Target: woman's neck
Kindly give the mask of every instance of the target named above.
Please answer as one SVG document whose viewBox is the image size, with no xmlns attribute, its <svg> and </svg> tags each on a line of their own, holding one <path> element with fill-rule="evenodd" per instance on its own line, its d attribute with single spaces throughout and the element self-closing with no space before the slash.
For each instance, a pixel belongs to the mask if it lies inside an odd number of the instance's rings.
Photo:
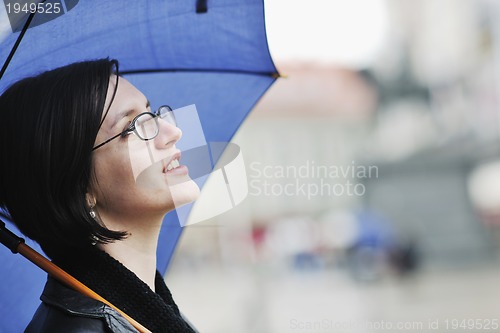
<svg viewBox="0 0 500 333">
<path fill-rule="evenodd" d="M 120 262 L 151 288 L 155 292 L 156 257 L 157 244 L 159 235 L 160 228 L 158 228 L 146 229 L 142 228 L 137 230 L 127 230 L 130 236 L 120 241 L 116 241 L 111 243 L 97 245 L 104 251 Z"/>
</svg>

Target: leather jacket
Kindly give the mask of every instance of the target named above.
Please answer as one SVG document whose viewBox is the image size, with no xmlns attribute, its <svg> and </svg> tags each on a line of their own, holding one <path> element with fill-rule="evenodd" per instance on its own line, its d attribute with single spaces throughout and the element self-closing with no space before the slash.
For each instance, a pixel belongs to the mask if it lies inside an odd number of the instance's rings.
<svg viewBox="0 0 500 333">
<path fill-rule="evenodd" d="M 120 333 L 137 333 L 138 331 L 124 318 L 115 310 L 104 304 L 98 301 L 83 295 L 76 291 L 67 287 L 49 276 L 47 283 L 41 296 L 42 303 L 39 307 L 30 323 L 26 328 L 25 333 Z"/>
</svg>

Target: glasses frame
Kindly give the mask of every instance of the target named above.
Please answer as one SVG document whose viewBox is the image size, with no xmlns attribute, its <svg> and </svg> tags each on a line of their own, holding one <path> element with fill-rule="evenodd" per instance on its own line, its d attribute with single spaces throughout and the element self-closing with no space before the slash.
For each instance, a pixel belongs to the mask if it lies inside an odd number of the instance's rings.
<svg viewBox="0 0 500 333">
<path fill-rule="evenodd" d="M 162 105 L 154 112 L 144 112 L 134 117 L 130 124 L 126 129 L 112 137 L 99 144 L 92 148 L 92 152 L 93 151 L 99 148 L 115 139 L 119 137 L 124 137 L 132 133 L 133 133 L 139 138 L 144 141 L 153 140 L 159 134 L 159 130 L 158 117 L 160 117 L 160 110 L 163 108 L 167 108 L 167 114 L 170 114 L 175 123 L 175 118 L 173 111 L 171 107 L 167 105 Z M 153 120 L 154 118 L 157 128 L 156 134 L 150 138 L 143 138 L 137 131 L 136 127 L 136 123 L 139 118 L 145 115 L 149 115 Z M 177 125 L 174 123 L 173 125 Z"/>
</svg>

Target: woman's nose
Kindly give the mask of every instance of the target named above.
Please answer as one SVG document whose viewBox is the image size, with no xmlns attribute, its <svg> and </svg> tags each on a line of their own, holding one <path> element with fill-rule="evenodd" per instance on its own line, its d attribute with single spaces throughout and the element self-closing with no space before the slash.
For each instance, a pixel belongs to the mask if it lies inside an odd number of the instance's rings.
<svg viewBox="0 0 500 333">
<path fill-rule="evenodd" d="M 157 137 L 154 139 L 156 148 L 163 149 L 173 147 L 176 143 L 182 136 L 182 131 L 176 126 L 158 117 L 158 125 L 159 131 Z"/>
</svg>

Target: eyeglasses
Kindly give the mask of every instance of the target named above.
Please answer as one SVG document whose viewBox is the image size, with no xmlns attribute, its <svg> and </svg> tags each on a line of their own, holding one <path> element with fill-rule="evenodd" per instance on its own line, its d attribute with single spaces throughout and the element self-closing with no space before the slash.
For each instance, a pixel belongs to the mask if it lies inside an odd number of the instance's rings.
<svg viewBox="0 0 500 333">
<path fill-rule="evenodd" d="M 119 137 L 124 137 L 132 133 L 138 136 L 142 140 L 146 141 L 154 139 L 159 134 L 159 129 L 158 118 L 162 119 L 175 126 L 177 126 L 175 116 L 170 106 L 164 105 L 158 108 L 155 112 L 145 112 L 138 115 L 133 119 L 128 127 L 124 131 L 97 145 L 91 150 L 95 150 L 115 139 Z"/>
</svg>

